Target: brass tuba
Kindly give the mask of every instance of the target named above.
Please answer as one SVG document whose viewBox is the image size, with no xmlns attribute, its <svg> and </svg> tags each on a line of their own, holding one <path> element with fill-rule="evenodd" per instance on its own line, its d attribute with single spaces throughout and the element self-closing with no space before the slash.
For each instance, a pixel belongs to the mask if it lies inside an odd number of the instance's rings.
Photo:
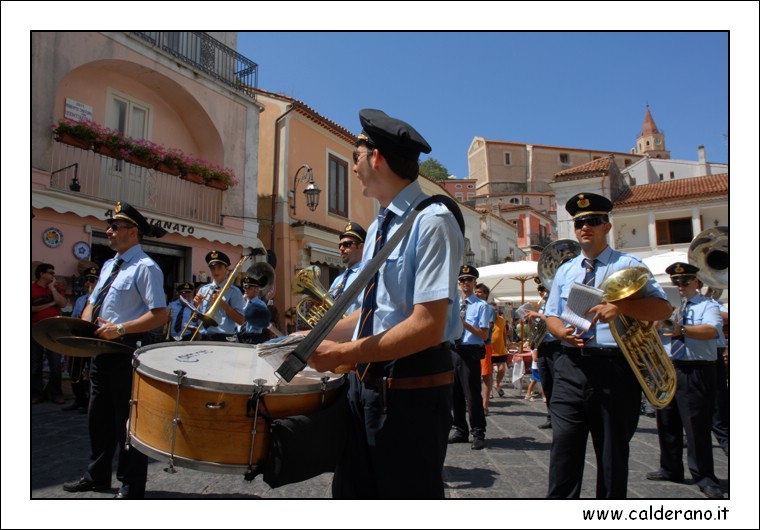
<svg viewBox="0 0 760 530">
<path fill-rule="evenodd" d="M 296 307 L 296 311 L 299 317 L 312 329 L 334 304 L 334 299 L 324 287 L 319 283 L 319 278 L 321 273 L 319 267 L 313 265 L 304 268 L 299 271 L 291 282 L 291 293 L 294 295 L 306 295 L 298 303 Z"/>
<path fill-rule="evenodd" d="M 611 333 L 626 358 L 647 398 L 655 408 L 661 409 L 668 405 L 674 396 L 676 388 L 676 375 L 674 367 L 663 346 L 654 323 L 630 319 L 621 314 L 609 323 Z M 612 274 L 599 286 L 604 292 L 604 302 L 614 302 L 634 295 L 649 281 L 650 271 L 644 267 L 630 267 Z"/>
<path fill-rule="evenodd" d="M 729 248 L 728 238 L 729 234 L 728 227 L 721 226 L 705 230 L 696 236 L 689 247 L 687 257 L 690 264 L 699 268 L 697 276 L 703 283 L 711 288 L 715 299 L 719 298 L 722 290 L 728 288 Z"/>
</svg>

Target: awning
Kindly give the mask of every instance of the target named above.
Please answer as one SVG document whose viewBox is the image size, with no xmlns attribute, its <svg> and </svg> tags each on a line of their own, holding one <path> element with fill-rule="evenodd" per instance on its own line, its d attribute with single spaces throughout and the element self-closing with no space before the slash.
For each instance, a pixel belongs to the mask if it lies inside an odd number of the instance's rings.
<svg viewBox="0 0 760 530">
<path fill-rule="evenodd" d="M 310 253 L 310 264 L 322 263 L 331 267 L 341 268 L 344 266 L 340 257 L 340 253 L 334 249 L 328 248 L 318 244 L 309 242 L 304 245 L 305 248 L 309 249 Z"/>
<path fill-rule="evenodd" d="M 239 233 L 231 233 L 221 226 L 217 227 L 206 225 L 200 225 L 189 220 L 160 215 L 155 215 L 151 217 L 146 216 L 147 221 L 152 224 L 159 224 L 167 230 L 167 232 L 235 246 L 265 249 L 263 243 L 256 237 Z M 50 208 L 59 213 L 73 213 L 83 218 L 88 217 L 105 220 L 104 213 L 109 208 L 100 201 L 77 195 L 62 197 L 58 193 L 42 190 L 32 190 L 32 207 L 40 209 L 45 208 Z"/>
</svg>

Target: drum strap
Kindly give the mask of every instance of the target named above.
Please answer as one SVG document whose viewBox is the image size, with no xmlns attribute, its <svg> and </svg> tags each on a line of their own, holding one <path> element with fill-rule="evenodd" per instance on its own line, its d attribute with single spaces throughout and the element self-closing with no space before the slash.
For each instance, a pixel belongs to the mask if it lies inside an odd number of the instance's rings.
<svg viewBox="0 0 760 530">
<path fill-rule="evenodd" d="M 275 372 L 280 379 L 290 382 L 296 374 L 305 368 L 309 357 L 343 316 L 348 306 L 353 303 L 394 249 L 409 232 L 417 215 L 429 205 L 435 203 L 442 203 L 450 210 L 456 219 L 462 233 L 464 235 L 464 222 L 462 214 L 456 202 L 449 197 L 442 195 L 435 195 L 420 202 L 393 235 L 367 264 L 354 281 L 306 337 L 296 347 Z"/>
</svg>

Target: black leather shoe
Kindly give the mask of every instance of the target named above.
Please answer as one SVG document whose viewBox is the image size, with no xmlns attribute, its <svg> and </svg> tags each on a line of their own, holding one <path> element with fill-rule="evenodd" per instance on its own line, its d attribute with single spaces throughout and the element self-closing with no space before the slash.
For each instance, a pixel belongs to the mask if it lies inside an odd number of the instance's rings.
<svg viewBox="0 0 760 530">
<path fill-rule="evenodd" d="M 552 425 L 550 421 L 548 421 L 538 426 L 539 429 L 551 429 L 552 427 Z"/>
<path fill-rule="evenodd" d="M 466 443 L 469 441 L 467 435 L 455 431 L 450 434 L 448 440 L 448 444 L 461 443 Z"/>
<path fill-rule="evenodd" d="M 704 487 L 700 488 L 702 492 L 707 498 L 716 499 L 723 499 L 724 497 L 722 491 L 716 486 L 709 485 Z"/>
<path fill-rule="evenodd" d="M 474 438 L 471 445 L 471 449 L 474 450 L 481 450 L 485 447 L 484 440 L 479 438 Z"/>
<path fill-rule="evenodd" d="M 135 493 L 130 491 L 129 485 L 124 487 L 122 487 L 114 497 L 114 499 L 124 500 L 125 499 L 144 499 L 144 491 L 140 494 Z"/>
<path fill-rule="evenodd" d="M 78 480 L 79 481 L 64 483 L 62 487 L 64 491 L 70 492 L 101 491 L 106 491 L 111 488 L 110 484 L 97 484 L 83 477 Z"/>
<path fill-rule="evenodd" d="M 657 470 L 659 471 L 649 472 L 646 476 L 647 480 L 658 481 L 669 481 L 677 483 L 682 483 L 684 478 L 674 478 L 669 476 L 662 470 Z"/>
</svg>

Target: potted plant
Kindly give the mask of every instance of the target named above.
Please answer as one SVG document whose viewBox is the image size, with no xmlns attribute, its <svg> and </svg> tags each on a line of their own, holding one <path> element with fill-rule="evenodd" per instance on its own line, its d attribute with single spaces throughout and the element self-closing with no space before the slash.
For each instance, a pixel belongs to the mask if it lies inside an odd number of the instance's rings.
<svg viewBox="0 0 760 530">
<path fill-rule="evenodd" d="M 81 122 L 67 118 L 59 120 L 58 123 L 51 126 L 55 135 L 54 139 L 59 142 L 63 143 L 87 150 L 91 149 L 95 140 L 98 136 L 99 132 L 99 127 L 95 123 L 87 121 Z"/>
<path fill-rule="evenodd" d="M 148 140 L 127 138 L 125 142 L 124 150 L 128 152 L 125 157 L 125 161 L 146 168 L 155 168 L 163 157 L 161 153 L 162 147 Z"/>
<path fill-rule="evenodd" d="M 93 147 L 94 151 L 102 155 L 121 160 L 128 156 L 130 144 L 125 139 L 122 133 L 118 130 L 100 127 L 99 132 L 94 141 Z"/>
<path fill-rule="evenodd" d="M 187 170 L 187 165 L 185 161 L 185 155 L 178 149 L 172 148 L 166 149 L 162 146 L 158 146 L 158 151 L 160 158 L 155 168 L 158 171 L 172 175 L 178 176 Z"/>
<path fill-rule="evenodd" d="M 223 190 L 227 189 L 231 186 L 238 184 L 238 182 L 231 170 L 226 168 L 222 168 L 219 166 L 211 166 L 205 180 L 206 185 L 212 187 Z"/>
<path fill-rule="evenodd" d="M 206 182 L 210 170 L 206 161 L 193 157 L 189 157 L 185 159 L 185 171 L 181 173 L 181 178 L 195 183 L 202 184 Z"/>
</svg>

